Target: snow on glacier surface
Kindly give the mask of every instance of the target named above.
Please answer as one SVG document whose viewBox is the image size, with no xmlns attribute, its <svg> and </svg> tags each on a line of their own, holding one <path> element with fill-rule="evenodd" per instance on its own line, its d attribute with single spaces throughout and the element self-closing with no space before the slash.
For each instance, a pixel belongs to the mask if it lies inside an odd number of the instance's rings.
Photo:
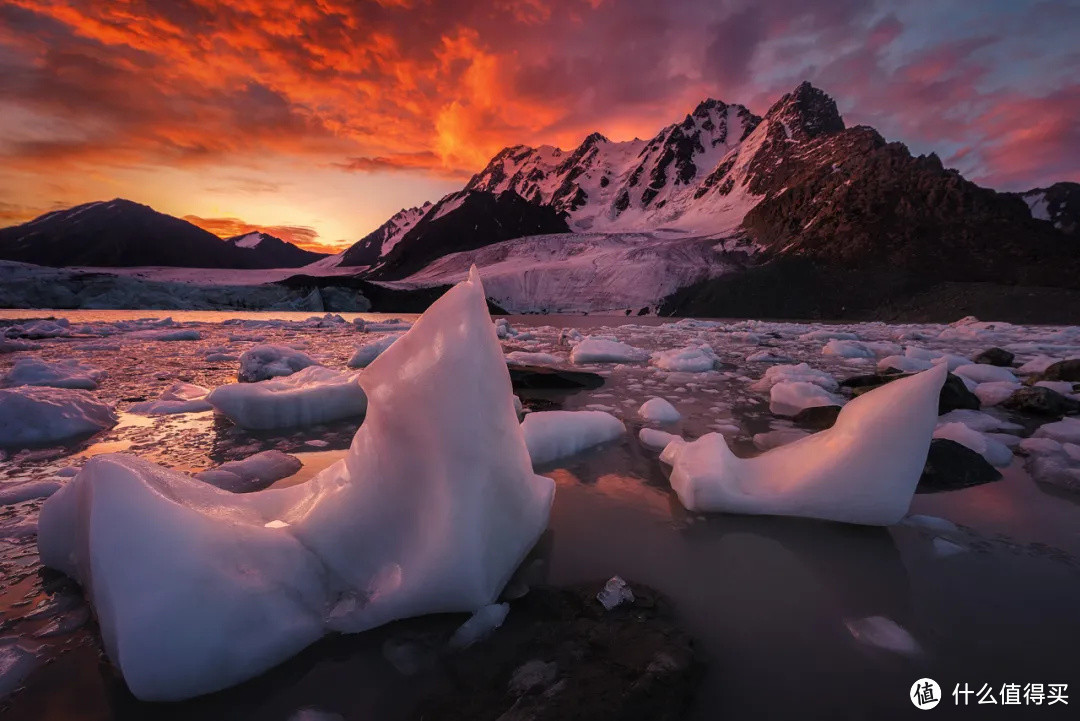
<svg viewBox="0 0 1080 721">
<path fill-rule="evenodd" d="M 146 700 L 176 700 L 210 692 L 248 679 L 293 654 L 328 631 L 359 632 L 399 618 L 429 613 L 475 611 L 491 604 L 546 525 L 554 490 L 552 480 L 534 475 L 524 436 L 516 418 L 508 373 L 478 278 L 474 277 L 443 295 L 404 337 L 369 367 L 360 379 L 371 406 L 345 457 L 303 485 L 238 495 L 135 457 L 119 454 L 97 456 L 42 508 L 38 541 L 42 562 L 79 579 L 95 608 L 105 648 L 135 695 Z"/>
</svg>

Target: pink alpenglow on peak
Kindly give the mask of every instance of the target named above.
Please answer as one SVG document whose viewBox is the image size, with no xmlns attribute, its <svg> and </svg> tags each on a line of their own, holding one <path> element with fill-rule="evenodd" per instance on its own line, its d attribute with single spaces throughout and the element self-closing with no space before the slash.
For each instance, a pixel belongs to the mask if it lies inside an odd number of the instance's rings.
<svg viewBox="0 0 1080 721">
<path fill-rule="evenodd" d="M 807 517 L 866 525 L 888 525 L 898 522 L 907 512 L 926 459 L 938 415 L 939 393 L 947 375 L 944 363 L 919 374 L 886 384 L 847 403 L 833 427 L 745 460 L 734 456 L 722 435 L 713 432 L 694 441 L 668 445 L 660 459 L 672 466 L 670 482 L 684 506 L 690 510 Z"/>
<path fill-rule="evenodd" d="M 290 657 L 328 632 L 359 632 L 402 618 L 432 613 L 475 612 L 491 605 L 547 525 L 554 489 L 554 481 L 534 474 L 524 436 L 517 419 L 509 375 L 476 271 L 427 310 L 412 328 L 373 362 L 359 379 L 371 404 L 345 458 L 303 484 L 238 495 L 130 455 L 112 454 L 91 458 L 76 477 L 46 502 L 40 516 L 38 543 L 42 561 L 80 581 L 95 610 L 105 648 L 134 694 L 142 700 L 171 701 L 206 694 L 247 680 Z"/>
</svg>

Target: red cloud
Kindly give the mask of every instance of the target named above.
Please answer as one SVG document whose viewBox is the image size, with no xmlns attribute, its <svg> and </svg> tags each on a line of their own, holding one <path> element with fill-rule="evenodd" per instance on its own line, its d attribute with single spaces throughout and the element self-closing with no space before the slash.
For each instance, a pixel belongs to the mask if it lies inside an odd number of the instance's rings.
<svg viewBox="0 0 1080 721">
<path fill-rule="evenodd" d="M 194 215 L 184 215 L 185 220 L 222 238 L 228 238 L 256 231 L 260 231 L 294 244 L 299 247 L 317 252 L 336 253 L 342 249 L 342 244 L 348 245 L 347 240 L 329 244 L 318 241 L 319 234 L 312 228 L 305 226 L 276 225 L 272 226 L 256 225 L 237 218 L 226 217 L 220 218 L 205 218 Z"/>
</svg>

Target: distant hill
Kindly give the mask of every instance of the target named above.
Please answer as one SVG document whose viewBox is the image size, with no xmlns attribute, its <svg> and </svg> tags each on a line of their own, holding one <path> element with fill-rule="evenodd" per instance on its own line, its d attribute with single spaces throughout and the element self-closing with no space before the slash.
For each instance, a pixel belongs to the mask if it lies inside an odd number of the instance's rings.
<svg viewBox="0 0 1080 721">
<path fill-rule="evenodd" d="M 0 258 L 55 267 L 77 266 L 108 267 L 162 266 L 216 268 L 256 268 L 293 267 L 317 260 L 323 255 L 305 251 L 275 238 L 262 251 L 263 242 L 247 247 L 222 239 L 184 220 L 158 212 L 148 206 L 123 199 L 88 203 L 48 213 L 20 225 L 0 229 Z"/>
</svg>

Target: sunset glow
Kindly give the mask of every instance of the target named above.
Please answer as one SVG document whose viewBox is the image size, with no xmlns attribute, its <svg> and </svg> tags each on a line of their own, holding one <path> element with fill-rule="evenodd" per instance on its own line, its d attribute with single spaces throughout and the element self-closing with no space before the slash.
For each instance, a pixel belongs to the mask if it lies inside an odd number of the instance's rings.
<svg viewBox="0 0 1080 721">
<path fill-rule="evenodd" d="M 866 123 L 921 153 L 934 151 L 974 181 L 1010 191 L 1080 178 L 1080 57 L 1074 42 L 1080 7 L 1071 2 L 978 3 L 964 2 L 745 2 L 614 0 L 497 0 L 491 3 L 384 0 L 363 2 L 279 0 L 70 1 L 8 0 L 0 5 L 0 226 L 21 222 L 53 208 L 121 196 L 190 220 L 224 237 L 258 227 L 312 249 L 350 244 L 398 210 L 453 191 L 504 145 L 549 143 L 571 148 L 596 129 L 614 139 L 649 136 L 708 96 L 745 104 L 760 114 L 779 95 L 807 78 L 835 97 L 848 124 Z"/>
</svg>

